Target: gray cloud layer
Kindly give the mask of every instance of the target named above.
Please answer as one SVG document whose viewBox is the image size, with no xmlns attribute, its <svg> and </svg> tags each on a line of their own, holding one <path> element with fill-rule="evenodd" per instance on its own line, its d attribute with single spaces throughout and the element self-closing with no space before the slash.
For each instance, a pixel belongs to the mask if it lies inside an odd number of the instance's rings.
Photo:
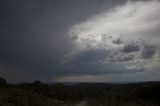
<svg viewBox="0 0 160 106">
<path fill-rule="evenodd" d="M 77 81 L 82 81 L 78 78 L 85 76 L 83 81 L 92 81 L 98 80 L 101 81 L 120 81 L 124 74 L 145 72 L 146 68 L 149 70 L 155 70 L 159 69 L 156 64 L 159 57 L 159 36 L 160 16 L 158 13 L 160 9 L 160 3 L 157 1 L 140 1 L 128 2 L 125 0 L 104 0 L 100 1 L 96 0 L 89 0 L 81 1 L 77 0 L 73 1 L 69 0 L 37 0 L 26 0 L 28 1 L 20 0 L 1 0 L 0 3 L 0 46 L 0 76 L 4 77 L 13 82 L 26 81 L 30 81 L 38 79 L 45 81 L 62 81 L 66 80 L 71 81 L 77 78 Z M 144 12 L 144 10 L 148 10 L 148 12 Z M 134 80 L 134 76 L 132 80 Z M 126 81 L 130 79 L 126 79 Z"/>
</svg>

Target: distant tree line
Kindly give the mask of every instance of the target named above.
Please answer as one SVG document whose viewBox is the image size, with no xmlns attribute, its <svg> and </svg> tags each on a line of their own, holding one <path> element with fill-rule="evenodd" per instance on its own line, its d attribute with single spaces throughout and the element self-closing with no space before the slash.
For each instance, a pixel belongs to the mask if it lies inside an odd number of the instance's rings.
<svg viewBox="0 0 160 106">
<path fill-rule="evenodd" d="M 100 83 L 82 83 L 76 84 L 66 85 L 62 83 L 50 84 L 43 83 L 40 81 L 35 81 L 32 83 L 9 84 L 7 82 L 4 78 L 0 78 L 0 106 L 75 106 L 77 105 L 73 105 L 81 101 L 87 101 L 87 105 L 90 106 L 160 106 L 160 82 L 150 82 L 138 83 L 122 84 Z"/>
</svg>

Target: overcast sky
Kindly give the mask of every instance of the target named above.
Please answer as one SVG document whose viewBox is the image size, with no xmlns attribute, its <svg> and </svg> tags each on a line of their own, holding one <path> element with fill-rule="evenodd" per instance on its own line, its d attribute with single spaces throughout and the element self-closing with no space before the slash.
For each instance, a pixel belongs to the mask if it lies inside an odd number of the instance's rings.
<svg viewBox="0 0 160 106">
<path fill-rule="evenodd" d="M 0 0 L 0 76 L 6 79 L 10 82 L 22 82 L 38 80 L 45 82 L 106 82 L 141 81 L 160 81 L 160 12 L 160 0 Z"/>
</svg>

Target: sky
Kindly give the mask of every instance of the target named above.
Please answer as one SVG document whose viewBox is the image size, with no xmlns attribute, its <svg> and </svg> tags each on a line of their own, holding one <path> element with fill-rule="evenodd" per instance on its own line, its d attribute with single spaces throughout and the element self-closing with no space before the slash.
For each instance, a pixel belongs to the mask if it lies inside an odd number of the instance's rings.
<svg viewBox="0 0 160 106">
<path fill-rule="evenodd" d="M 160 0 L 0 0 L 0 77 L 6 78 L 8 82 L 31 82 L 36 80 L 40 80 L 44 82 L 118 82 L 141 81 L 160 81 L 160 13 L 159 15 L 160 7 Z"/>
</svg>

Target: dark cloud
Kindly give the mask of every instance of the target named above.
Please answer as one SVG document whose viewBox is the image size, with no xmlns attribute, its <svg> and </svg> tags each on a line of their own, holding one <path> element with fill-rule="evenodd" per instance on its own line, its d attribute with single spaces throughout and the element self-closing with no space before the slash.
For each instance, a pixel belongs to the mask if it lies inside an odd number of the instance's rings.
<svg viewBox="0 0 160 106">
<path fill-rule="evenodd" d="M 111 42 L 118 45 L 125 43 L 124 42 L 124 40 L 122 38 L 119 38 L 115 39 Z"/>
<path fill-rule="evenodd" d="M 142 58 L 149 59 L 153 57 L 155 55 L 157 47 L 156 45 L 145 45 L 142 51 L 141 56 Z"/>
<path fill-rule="evenodd" d="M 122 52 L 129 53 L 134 52 L 138 52 L 140 49 L 140 45 L 136 44 L 136 42 L 132 42 L 128 44 L 125 44 L 122 51 Z"/>
<path fill-rule="evenodd" d="M 105 74 L 119 74 L 127 72 L 130 72 L 121 64 L 114 64 L 110 63 L 104 64 L 100 62 L 92 62 L 90 63 L 76 63 L 68 64 L 67 67 L 64 68 L 64 73 L 63 73 L 64 75 L 67 74 L 65 75 L 70 74 L 77 74 L 84 75 L 88 75 L 92 74 L 90 75 Z"/>
<path fill-rule="evenodd" d="M 13 0 L 0 0 L 0 43 L 1 41 L 0 48 L 0 63 L 4 64 L 8 64 L 8 67 L 12 66 L 18 67 L 18 70 L 10 69 L 4 70 L 7 75 L 6 77 L 11 81 L 15 81 L 19 80 L 24 81 L 30 79 L 40 78 L 44 76 L 43 75 L 48 77 L 50 76 L 52 77 L 60 72 L 61 62 L 65 60 L 66 55 L 73 51 L 74 45 L 72 44 L 72 40 L 77 38 L 70 39 L 66 36 L 67 34 L 67 30 L 74 24 L 82 21 L 93 15 L 105 10 L 112 8 L 117 5 L 124 3 L 126 1 L 119 1 L 115 0 L 115 2 L 111 2 L 110 0 L 104 0 L 100 1 L 96 0 L 87 0 L 83 1 L 75 0 L 76 1 L 68 0 L 44 0 Z M 18 74 L 9 74 L 13 72 Z M 21 75 L 21 78 L 17 77 Z"/>
<path fill-rule="evenodd" d="M 131 62 L 135 59 L 135 55 L 133 54 L 115 54 L 110 51 L 108 51 L 105 49 L 90 49 L 86 51 L 82 51 L 82 52 L 77 54 L 73 59 L 63 66 L 63 73 L 64 75 L 73 74 L 88 75 L 105 74 L 114 74 L 131 73 L 143 71 L 142 69 L 135 69 L 131 70 L 131 69 L 128 70 L 124 64 L 126 61 L 126 64 L 128 64 L 127 62 Z"/>
<path fill-rule="evenodd" d="M 109 61 L 112 62 L 126 62 L 133 61 L 135 59 L 135 55 L 133 54 L 119 54 L 117 55 L 112 55 L 112 57 L 110 57 Z"/>
<path fill-rule="evenodd" d="M 104 49 L 90 49 L 86 51 L 83 51 L 77 55 L 76 54 L 75 60 L 78 62 L 85 62 L 83 63 L 90 62 L 95 62 L 104 60 L 107 55 L 109 55 L 109 51 L 108 51 Z"/>
<path fill-rule="evenodd" d="M 91 47 L 84 50 L 78 50 L 79 48 L 75 45 L 73 41 L 78 40 L 79 36 L 74 36 L 70 39 L 67 35 L 69 30 L 72 26 L 80 23 L 95 15 L 105 11 L 106 12 L 113 8 L 124 4 L 127 0 L 87 0 L 79 1 L 81 0 L 16 0 L 0 0 L 0 76 L 4 77 L 11 82 L 30 81 L 38 79 L 48 81 L 52 80 L 56 75 L 73 74 L 118 74 L 128 72 L 126 68 L 122 63 L 127 62 L 134 60 L 135 55 L 129 53 L 140 51 L 140 46 L 135 43 L 131 43 L 127 44 L 120 38 L 116 39 L 112 41 L 112 36 L 102 36 L 102 42 L 101 46 L 104 45 L 102 49 L 101 47 L 97 48 Z M 112 49 L 105 47 L 108 43 L 106 40 L 109 40 L 117 46 L 121 44 L 125 44 L 123 50 L 117 52 L 124 52 L 121 54 L 115 55 Z M 155 49 L 145 46 L 141 56 L 144 58 L 151 58 L 155 53 Z M 97 35 L 92 42 L 95 43 Z M 72 59 L 68 59 L 71 54 Z M 156 29 L 157 33 L 155 34 L 159 33 Z M 86 40 L 86 42 L 91 42 Z M 72 57 L 72 53 L 74 54 Z M 109 62 L 106 64 L 105 62 Z"/>
<path fill-rule="evenodd" d="M 104 49 L 88 49 L 90 50 L 82 51 L 76 55 L 75 55 L 73 59 L 69 61 L 66 65 L 63 66 L 64 72 L 62 73 L 67 74 L 92 74 L 101 73 L 101 74 L 105 72 L 106 71 L 107 71 L 105 64 L 102 63 L 105 59 L 106 56 L 109 56 L 109 51 L 108 51 Z"/>
</svg>

